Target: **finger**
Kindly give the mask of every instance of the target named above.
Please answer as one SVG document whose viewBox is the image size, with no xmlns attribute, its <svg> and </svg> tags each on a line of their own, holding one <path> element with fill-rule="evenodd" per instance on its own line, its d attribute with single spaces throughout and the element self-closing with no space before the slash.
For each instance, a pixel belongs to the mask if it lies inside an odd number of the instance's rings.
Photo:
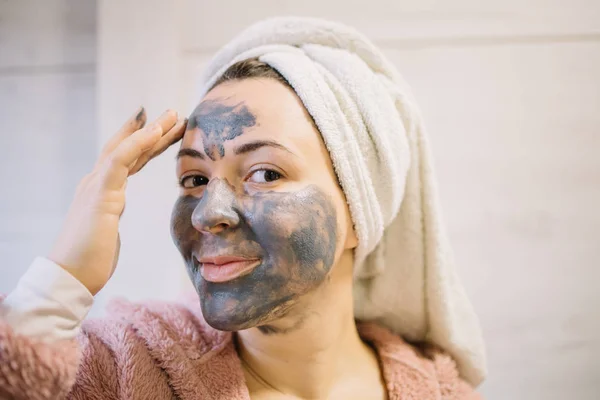
<svg viewBox="0 0 600 400">
<path fill-rule="evenodd" d="M 142 107 L 135 116 L 130 119 L 113 138 L 110 139 L 98 160 L 98 164 L 102 163 L 120 143 L 136 131 L 144 126 L 147 119 L 145 109 Z M 175 123 L 176 123 L 178 115 L 175 111 L 168 109 L 154 122 L 159 123 L 164 132 L 168 132 Z"/>
<path fill-rule="evenodd" d="M 122 188 L 129 174 L 130 168 L 134 166 L 138 158 L 146 151 L 152 148 L 159 140 L 163 135 L 164 132 L 168 132 L 176 123 L 178 114 L 172 110 L 166 110 L 158 119 L 148 126 L 135 132 L 121 142 L 106 158 L 103 162 L 101 169 L 103 170 L 103 181 L 105 188 L 112 190 L 118 190 Z"/>
<path fill-rule="evenodd" d="M 130 170 L 129 176 L 138 172 L 152 159 L 160 155 L 168 148 L 179 141 L 183 136 L 186 129 L 187 122 L 187 118 L 185 119 L 181 119 L 165 134 L 159 140 L 151 149 L 143 153 L 138 159 L 135 164 Z"/>
<path fill-rule="evenodd" d="M 154 122 L 160 125 L 163 134 L 170 131 L 170 130 L 178 121 L 178 113 L 173 110 L 169 109 L 159 116 Z"/>
<path fill-rule="evenodd" d="M 116 149 L 106 158 L 101 166 L 101 172 L 103 187 L 109 190 L 120 190 L 124 185 L 129 174 L 129 168 L 143 153 L 151 148 L 162 136 L 162 127 L 156 122 L 135 132 L 118 145 Z"/>
<path fill-rule="evenodd" d="M 178 114 L 174 111 L 169 109 L 164 112 L 159 118 L 152 123 L 155 124 L 159 124 L 162 130 L 163 134 L 168 133 L 178 121 Z M 134 160 L 129 166 L 130 171 L 134 167 L 138 160 Z M 142 157 L 143 155 L 145 153 L 142 153 Z"/>
<path fill-rule="evenodd" d="M 147 120 L 146 109 L 142 106 L 132 115 L 113 137 L 111 137 L 105 145 L 98 159 L 98 163 L 101 163 L 123 140 L 139 129 L 143 128 Z"/>
</svg>

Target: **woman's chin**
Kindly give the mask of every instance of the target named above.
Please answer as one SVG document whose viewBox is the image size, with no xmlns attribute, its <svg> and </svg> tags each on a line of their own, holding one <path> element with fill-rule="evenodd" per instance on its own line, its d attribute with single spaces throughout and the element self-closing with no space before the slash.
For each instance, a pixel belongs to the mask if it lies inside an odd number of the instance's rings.
<svg viewBox="0 0 600 400">
<path fill-rule="evenodd" d="M 204 319 L 212 328 L 222 331 L 230 331 L 232 332 L 251 328 L 257 325 L 255 320 L 249 317 L 249 313 L 239 310 L 231 309 L 231 307 L 226 307 L 218 302 L 208 300 L 201 297 L 201 308 Z"/>
<path fill-rule="evenodd" d="M 251 321 L 244 320 L 238 316 L 231 316 L 215 315 L 209 312 L 208 314 L 204 313 L 204 318 L 207 323 L 213 328 L 217 330 L 224 331 L 234 332 L 251 328 L 257 326 L 257 324 Z"/>
</svg>

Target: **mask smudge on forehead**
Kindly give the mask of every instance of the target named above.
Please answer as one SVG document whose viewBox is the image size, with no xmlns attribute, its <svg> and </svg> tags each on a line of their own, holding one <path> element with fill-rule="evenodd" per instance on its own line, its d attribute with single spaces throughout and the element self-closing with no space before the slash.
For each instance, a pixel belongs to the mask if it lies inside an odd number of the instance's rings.
<svg viewBox="0 0 600 400">
<path fill-rule="evenodd" d="M 188 125 L 188 129 L 200 128 L 204 135 L 204 152 L 212 161 L 225 156 L 224 142 L 230 140 L 234 139 L 244 133 L 244 129 L 256 126 L 256 117 L 243 102 L 233 105 L 226 105 L 218 100 L 206 100 L 200 103 L 192 113 L 189 119 Z"/>
</svg>

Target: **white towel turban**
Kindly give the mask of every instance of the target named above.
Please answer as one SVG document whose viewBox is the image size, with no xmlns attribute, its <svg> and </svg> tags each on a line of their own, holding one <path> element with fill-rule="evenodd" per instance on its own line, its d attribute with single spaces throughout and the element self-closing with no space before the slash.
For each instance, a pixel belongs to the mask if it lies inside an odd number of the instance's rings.
<svg viewBox="0 0 600 400">
<path fill-rule="evenodd" d="M 478 321 L 457 276 L 440 214 L 431 155 L 420 113 L 407 85 L 394 67 L 370 41 L 357 31 L 341 24 L 317 19 L 282 17 L 256 23 L 241 33 L 217 53 L 208 66 L 202 84 L 201 98 L 230 65 L 242 60 L 256 58 L 277 70 L 293 87 L 320 130 L 348 203 L 358 239 L 358 246 L 355 251 L 354 309 L 356 318 L 377 321 L 411 341 L 428 341 L 440 346 L 456 359 L 462 377 L 476 387 L 486 374 L 484 345 Z"/>
</svg>

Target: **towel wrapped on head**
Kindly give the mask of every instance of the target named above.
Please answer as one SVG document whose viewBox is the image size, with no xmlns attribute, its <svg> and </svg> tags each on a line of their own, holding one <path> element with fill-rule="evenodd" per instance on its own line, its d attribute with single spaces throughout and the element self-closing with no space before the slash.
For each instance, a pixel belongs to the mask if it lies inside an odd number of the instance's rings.
<svg viewBox="0 0 600 400">
<path fill-rule="evenodd" d="M 355 252 L 354 280 L 355 316 L 359 319 L 377 321 L 411 341 L 426 341 L 440 346 L 456 360 L 462 377 L 476 387 L 486 374 L 484 345 L 477 318 L 458 279 L 442 220 L 436 189 L 432 160 L 422 119 L 409 88 L 395 68 L 369 40 L 353 29 L 338 23 L 308 18 L 279 17 L 256 23 L 241 33 L 219 51 L 209 64 L 202 82 L 201 99 L 231 64 L 255 57 L 278 71 L 291 85 L 314 120 L 323 138 L 348 203 L 358 240 Z"/>
</svg>

